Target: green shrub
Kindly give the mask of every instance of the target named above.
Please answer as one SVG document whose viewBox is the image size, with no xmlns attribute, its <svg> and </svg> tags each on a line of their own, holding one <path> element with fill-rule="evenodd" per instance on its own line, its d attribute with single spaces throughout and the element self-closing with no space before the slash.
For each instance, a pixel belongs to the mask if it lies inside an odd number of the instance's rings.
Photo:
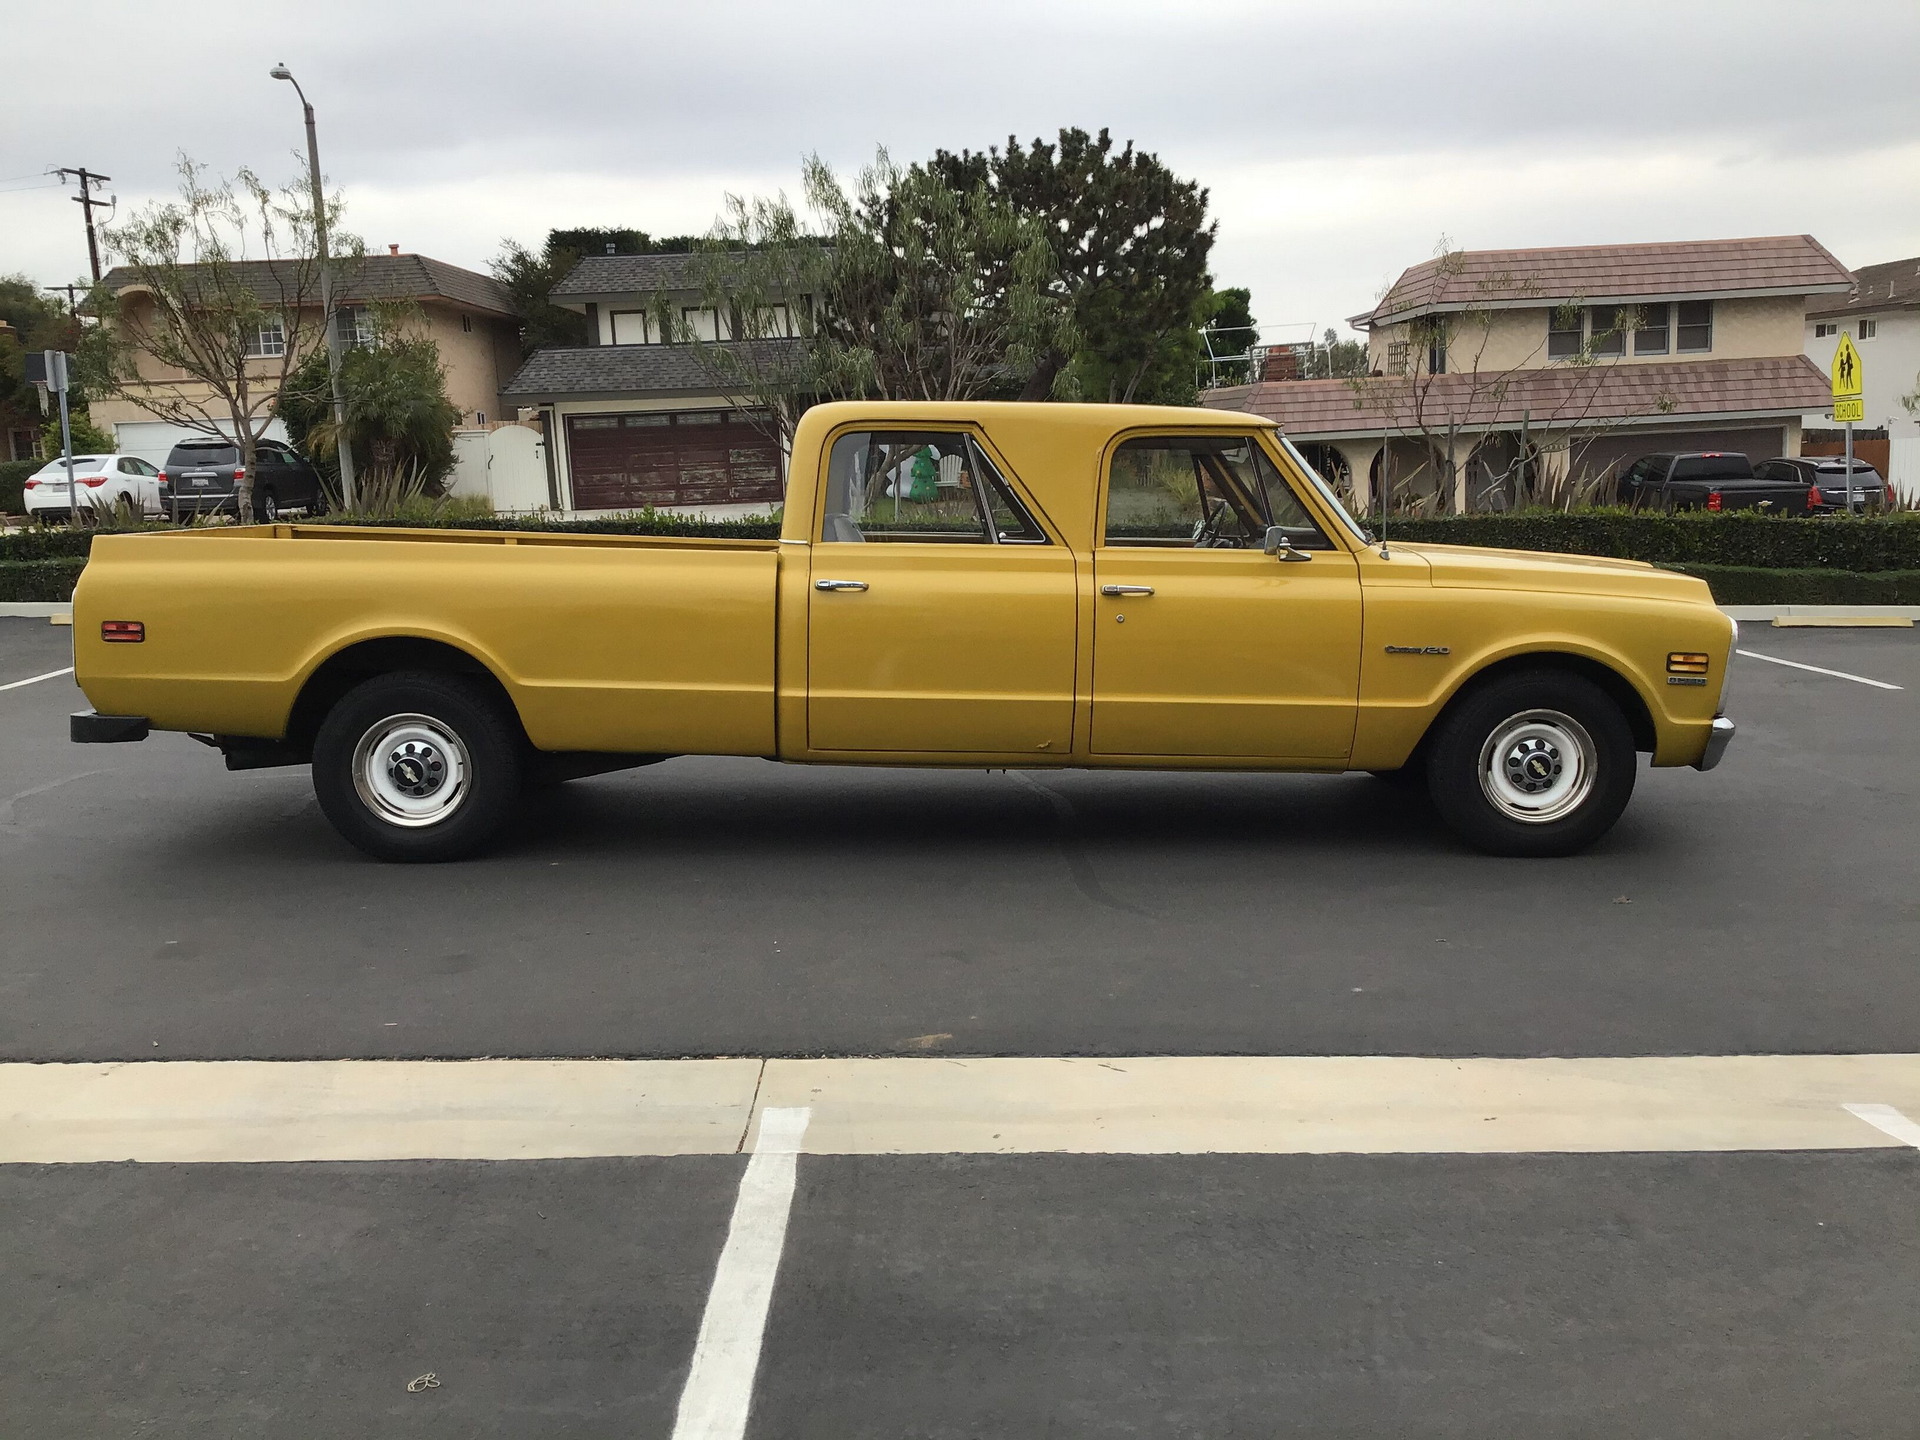
<svg viewBox="0 0 1920 1440">
<path fill-rule="evenodd" d="M 1920 516 L 1911 512 L 1869 517 L 1776 517 L 1747 512 L 1652 514 L 1611 509 L 1567 512 L 1548 511 L 1410 519 L 1388 518 L 1388 539 L 1616 557 L 1668 564 L 1697 564 L 1778 569 L 1830 569 L 1866 573 L 1920 569 Z"/>
<path fill-rule="evenodd" d="M 1920 605 L 1920 569 L 1867 573 L 1814 569 L 1770 569 L 1758 567 L 1703 565 L 1673 565 L 1664 567 L 1707 580 L 1717 605 Z"/>
<path fill-rule="evenodd" d="M 0 514 L 19 515 L 25 513 L 24 496 L 24 480 L 45 462 L 29 459 L 16 461 L 0 462 Z"/>
<path fill-rule="evenodd" d="M 0 562 L 30 561 L 60 558 L 86 559 L 96 534 L 129 533 L 113 527 L 98 529 L 84 527 L 34 527 L 0 536 Z M 170 526 L 151 524 L 133 528 L 133 534 L 169 530 Z"/>
<path fill-rule="evenodd" d="M 74 587 L 87 562 L 82 558 L 57 558 L 51 559 L 0 561 L 0 602 L 66 602 L 71 599 Z"/>
</svg>

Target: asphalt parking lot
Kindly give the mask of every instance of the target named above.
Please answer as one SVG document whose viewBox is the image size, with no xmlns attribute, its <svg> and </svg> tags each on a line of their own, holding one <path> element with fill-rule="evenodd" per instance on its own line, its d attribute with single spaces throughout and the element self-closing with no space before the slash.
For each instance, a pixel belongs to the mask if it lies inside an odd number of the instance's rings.
<svg viewBox="0 0 1920 1440">
<path fill-rule="evenodd" d="M 1741 648 L 1902 688 L 1742 658 L 1728 704 L 1742 731 L 1719 771 L 1645 771 L 1625 821 L 1589 855 L 1546 863 L 1466 853 L 1416 801 L 1365 778 L 821 771 L 693 759 L 571 785 L 530 805 L 515 841 L 488 859 L 434 870 L 373 865 L 330 833 L 299 770 L 227 775 L 213 753 L 175 735 L 128 747 L 70 747 L 63 718 L 83 701 L 64 677 L 0 692 L 1 1061 L 343 1060 L 409 1057 L 974 1056 L 1816 1056 L 1920 1053 L 1919 634 L 1772 630 L 1746 625 Z M 780 1436 L 1890 1435 L 1909 1429 L 1920 1294 L 1920 1150 L 1683 1148 L 1605 1153 L 801 1155 L 746 1433 Z M 637 1154 L 559 1159 L 0 1165 L 0 1410 L 22 1434 L 672 1435 L 747 1156 Z M 0 685 L 67 665 L 66 630 L 0 619 Z"/>
</svg>

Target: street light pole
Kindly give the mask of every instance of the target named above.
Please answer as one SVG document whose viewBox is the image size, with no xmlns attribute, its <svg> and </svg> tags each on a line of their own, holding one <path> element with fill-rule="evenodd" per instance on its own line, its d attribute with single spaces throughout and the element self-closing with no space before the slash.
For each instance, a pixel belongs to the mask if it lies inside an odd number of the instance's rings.
<svg viewBox="0 0 1920 1440">
<path fill-rule="evenodd" d="M 292 83 L 303 105 L 316 229 L 317 258 L 320 269 L 320 294 L 328 356 L 329 375 L 336 431 L 336 452 L 339 465 L 343 508 L 352 509 L 355 498 L 355 478 L 353 460 L 346 427 L 346 413 L 341 372 L 342 349 L 333 302 L 325 202 L 318 156 L 315 111 L 284 61 L 271 69 L 271 77 Z"/>
</svg>

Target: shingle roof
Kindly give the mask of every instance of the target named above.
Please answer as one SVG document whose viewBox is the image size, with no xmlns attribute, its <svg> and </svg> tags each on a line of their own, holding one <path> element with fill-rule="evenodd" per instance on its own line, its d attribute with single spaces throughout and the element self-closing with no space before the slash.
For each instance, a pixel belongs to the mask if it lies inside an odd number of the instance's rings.
<svg viewBox="0 0 1920 1440">
<path fill-rule="evenodd" d="M 1561 367 L 1506 372 L 1501 376 L 1450 374 L 1414 381 L 1398 378 L 1273 382 L 1208 391 L 1202 401 L 1208 408 L 1244 410 L 1275 421 L 1295 439 L 1448 427 L 1450 415 L 1467 429 L 1518 427 L 1525 414 L 1540 428 L 1637 419 L 1653 420 L 1702 415 L 1784 415 L 1823 410 L 1830 402 L 1830 382 L 1804 355 L 1789 357 Z"/>
<path fill-rule="evenodd" d="M 557 347 L 538 350 L 503 389 L 501 394 L 525 400 L 631 396 L 651 392 L 714 391 L 720 387 L 713 371 L 703 361 L 700 345 L 624 345 L 620 346 Z M 766 365 L 788 355 L 797 355 L 798 341 L 777 339 L 743 343 L 747 357 L 753 364 Z"/>
<path fill-rule="evenodd" d="M 1352 320 L 1358 326 L 1391 322 L 1427 311 L 1457 309 L 1473 305 L 1552 304 L 1568 301 L 1628 300 L 1661 296 L 1837 292 L 1852 283 L 1846 268 L 1810 235 L 1708 241 L 1459 252 L 1408 268 L 1374 309 Z"/>
<path fill-rule="evenodd" d="M 335 299 L 341 303 L 409 299 L 441 299 L 508 318 L 515 313 L 510 293 L 494 278 L 418 254 L 379 254 L 341 262 L 339 272 L 342 282 Z M 312 261 L 263 261 L 239 261 L 233 269 L 265 299 L 277 300 L 284 287 L 314 289 L 316 283 L 300 274 Z M 139 283 L 136 272 L 125 266 L 108 271 L 102 282 L 116 292 Z"/>
<path fill-rule="evenodd" d="M 1856 288 L 1850 295 L 1808 307 L 1808 318 L 1828 318 L 1854 313 L 1872 312 L 1889 309 L 1920 308 L 1920 257 L 1863 267 L 1853 272 Z"/>
<path fill-rule="evenodd" d="M 698 289 L 702 284 L 704 256 L 684 254 L 584 256 L 550 293 L 552 301 L 612 294 Z"/>
</svg>

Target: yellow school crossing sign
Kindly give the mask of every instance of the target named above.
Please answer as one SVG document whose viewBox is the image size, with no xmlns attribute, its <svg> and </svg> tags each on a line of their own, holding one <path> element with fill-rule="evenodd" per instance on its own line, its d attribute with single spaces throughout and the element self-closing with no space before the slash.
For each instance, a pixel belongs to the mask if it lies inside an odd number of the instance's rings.
<svg viewBox="0 0 1920 1440">
<path fill-rule="evenodd" d="M 1851 338 L 1843 332 L 1835 353 L 1832 368 L 1833 419 L 1837 422 L 1854 423 L 1864 422 L 1861 358 Z"/>
</svg>

